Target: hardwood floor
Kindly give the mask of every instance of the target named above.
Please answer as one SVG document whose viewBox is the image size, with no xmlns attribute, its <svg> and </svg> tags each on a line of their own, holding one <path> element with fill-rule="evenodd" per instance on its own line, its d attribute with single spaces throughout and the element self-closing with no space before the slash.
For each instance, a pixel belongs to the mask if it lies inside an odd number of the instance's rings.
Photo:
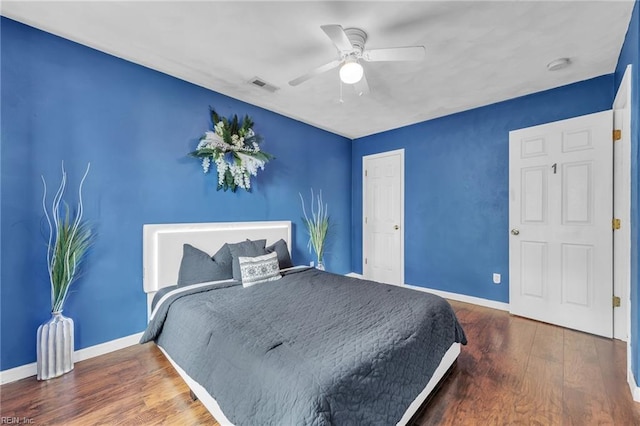
<svg viewBox="0 0 640 426">
<path fill-rule="evenodd" d="M 418 425 L 458 425 L 462 424 L 501 425 L 525 424 L 536 425 L 640 425 L 640 404 L 634 402 L 626 381 L 626 344 L 620 341 L 607 339 L 510 315 L 506 312 L 450 301 L 468 337 L 469 344 L 463 347 L 455 369 L 417 421 Z"/>
<path fill-rule="evenodd" d="M 77 363 L 72 371 L 60 377 L 47 381 L 37 381 L 35 377 L 0 386 L 0 416 L 31 420 L 33 425 L 195 425 L 218 425 L 200 402 L 192 402 L 189 393 L 189 389 L 157 347 L 153 343 L 131 347 Z"/>
<path fill-rule="evenodd" d="M 626 347 L 623 343 L 513 316 L 505 312 L 452 301 L 453 306 L 468 336 L 469 344 L 463 347 L 454 370 L 417 420 L 417 425 L 589 425 L 593 424 L 640 425 L 640 404 L 633 402 L 626 380 Z M 154 344 L 135 346 L 78 363 L 73 371 L 61 377 L 45 382 L 38 382 L 34 377 L 0 386 L 0 415 L 4 424 L 6 418 L 18 418 L 25 424 L 25 419 L 35 425 L 190 425 L 217 424 L 199 401 L 192 402 L 187 387 Z"/>
</svg>

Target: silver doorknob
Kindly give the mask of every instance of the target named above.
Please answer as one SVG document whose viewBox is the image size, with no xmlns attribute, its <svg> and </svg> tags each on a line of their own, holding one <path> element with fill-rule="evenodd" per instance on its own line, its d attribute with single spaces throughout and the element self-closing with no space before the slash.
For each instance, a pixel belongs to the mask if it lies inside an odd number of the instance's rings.
<svg viewBox="0 0 640 426">
<path fill-rule="evenodd" d="M 399 225 L 395 225 L 394 228 L 395 230 L 399 230 Z"/>
<path fill-rule="evenodd" d="M 511 230 L 511 234 L 514 235 L 519 235 L 520 231 L 516 228 L 515 228 Z"/>
</svg>

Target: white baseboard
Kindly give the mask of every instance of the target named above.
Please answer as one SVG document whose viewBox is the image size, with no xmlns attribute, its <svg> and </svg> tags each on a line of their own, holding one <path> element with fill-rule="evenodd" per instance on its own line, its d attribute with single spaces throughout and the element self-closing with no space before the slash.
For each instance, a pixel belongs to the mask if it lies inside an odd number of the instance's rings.
<svg viewBox="0 0 640 426">
<path fill-rule="evenodd" d="M 354 272 L 350 272 L 350 273 L 345 274 L 346 276 L 355 278 L 364 279 L 363 275 Z"/>
<path fill-rule="evenodd" d="M 637 385 L 632 371 L 630 367 L 628 367 L 627 370 L 627 381 L 629 385 L 633 400 L 637 402 L 640 402 L 640 389 Z"/>
<path fill-rule="evenodd" d="M 435 294 L 447 299 L 473 304 L 498 310 L 509 311 L 509 304 L 506 303 L 478 297 L 444 291 L 440 290 L 405 284 L 405 287 L 411 288 L 416 290 Z"/>
<path fill-rule="evenodd" d="M 435 294 L 444 298 L 477 305 L 499 310 L 509 311 L 509 304 L 492 300 L 456 293 L 407 284 L 402 286 L 416 290 Z M 352 272 L 345 275 L 347 276 L 362 279 L 364 278 L 362 274 Z"/>
<path fill-rule="evenodd" d="M 105 354 L 134 345 L 138 343 L 143 333 L 142 332 L 103 343 L 79 350 L 74 352 L 74 362 L 78 362 Z M 36 375 L 37 371 L 37 363 L 32 363 L 5 370 L 0 371 L 0 384 L 6 384 L 32 376 Z"/>
<path fill-rule="evenodd" d="M 37 363 L 32 363 L 5 370 L 0 371 L 0 384 L 4 384 L 9 383 L 29 377 L 37 374 Z"/>
<path fill-rule="evenodd" d="M 138 344 L 143 334 L 143 332 L 138 333 L 96 345 L 76 351 L 74 355 L 75 362 L 78 362 L 105 354 L 121 349 Z"/>
</svg>

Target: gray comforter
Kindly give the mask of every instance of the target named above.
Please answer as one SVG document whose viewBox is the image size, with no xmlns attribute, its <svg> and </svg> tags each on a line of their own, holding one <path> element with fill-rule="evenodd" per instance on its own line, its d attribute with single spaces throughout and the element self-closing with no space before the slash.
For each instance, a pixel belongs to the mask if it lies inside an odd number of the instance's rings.
<svg viewBox="0 0 640 426">
<path fill-rule="evenodd" d="M 214 284 L 171 295 L 159 306 L 140 343 L 155 340 L 185 371 L 214 397 L 229 420 L 238 425 L 390 425 L 398 422 L 410 404 L 426 385 L 444 354 L 454 341 L 466 344 L 466 339 L 450 305 L 440 297 L 414 290 L 346 277 L 312 269 L 286 272 L 282 279 L 245 288 L 237 283 Z"/>
</svg>

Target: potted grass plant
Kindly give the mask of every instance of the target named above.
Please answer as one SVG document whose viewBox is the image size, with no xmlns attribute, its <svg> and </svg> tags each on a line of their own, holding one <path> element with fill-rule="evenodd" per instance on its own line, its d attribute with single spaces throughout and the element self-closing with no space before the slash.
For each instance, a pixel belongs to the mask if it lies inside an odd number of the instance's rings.
<svg viewBox="0 0 640 426">
<path fill-rule="evenodd" d="M 324 257 L 325 241 L 329 228 L 329 222 L 328 205 L 323 202 L 321 190 L 315 197 L 311 188 L 311 198 L 310 207 L 311 217 L 307 213 L 304 198 L 299 194 L 301 199 L 303 214 L 302 220 L 305 225 L 309 236 L 308 247 L 310 252 L 315 251 L 317 262 L 317 268 L 321 270 L 325 270 Z"/>
<path fill-rule="evenodd" d="M 73 356 L 74 352 L 74 324 L 72 319 L 61 315 L 71 286 L 77 278 L 81 264 L 92 242 L 92 232 L 87 222 L 83 220 L 83 210 L 82 189 L 90 168 L 89 163 L 79 185 L 77 208 L 72 212 L 69 206 L 63 199 L 67 183 L 67 175 L 62 162 L 62 180 L 52 200 L 50 210 L 47 206 L 47 184 L 42 175 L 43 189 L 42 205 L 49 230 L 47 249 L 47 263 L 51 292 L 51 319 L 39 327 L 37 333 L 37 380 L 45 380 L 60 376 L 72 370 L 74 366 Z"/>
</svg>

